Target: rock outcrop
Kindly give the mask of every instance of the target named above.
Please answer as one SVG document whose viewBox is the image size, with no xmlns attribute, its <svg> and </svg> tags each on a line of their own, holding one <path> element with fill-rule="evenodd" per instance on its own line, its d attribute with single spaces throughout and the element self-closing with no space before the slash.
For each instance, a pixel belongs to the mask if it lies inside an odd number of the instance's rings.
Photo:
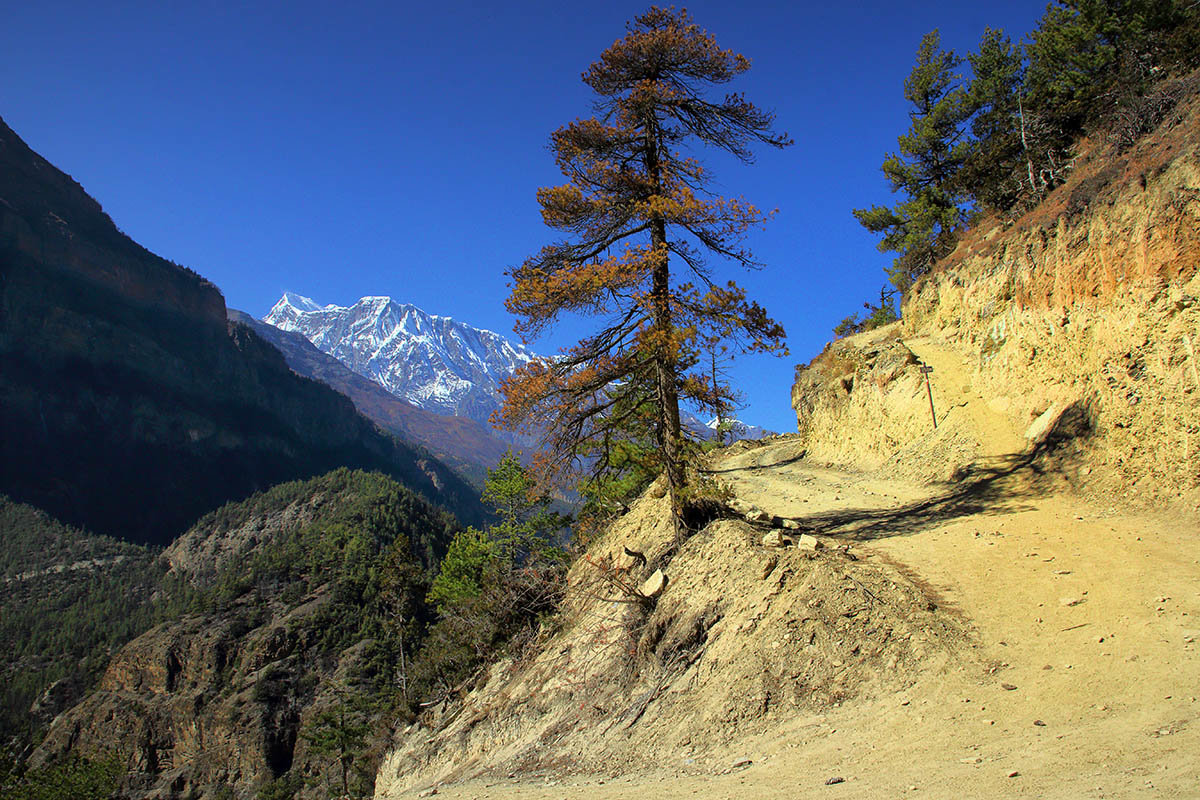
<svg viewBox="0 0 1200 800">
<path fill-rule="evenodd" d="M 950 468 L 932 471 L 926 478 L 945 478 L 988 453 L 978 426 L 1003 429 L 1013 451 L 1046 443 L 1024 441 L 1032 423 L 1043 415 L 1072 417 L 1057 428 L 1060 440 L 1076 434 L 1075 453 L 1062 475 L 1075 484 L 1114 495 L 1120 502 L 1173 500 L 1200 506 L 1200 306 L 1200 143 L 1196 138 L 1200 104 L 1194 101 L 1127 153 L 1083 160 L 1071 179 L 1034 211 L 1008 225 L 988 222 L 967 235 L 954 253 L 914 287 L 904 303 L 902 323 L 835 342 L 798 373 L 792 400 L 812 458 L 874 468 L 912 449 L 914 464 L 938 442 L 958 448 Z M 919 360 L 935 366 L 930 378 L 940 425 L 957 430 L 933 430 Z"/>
</svg>

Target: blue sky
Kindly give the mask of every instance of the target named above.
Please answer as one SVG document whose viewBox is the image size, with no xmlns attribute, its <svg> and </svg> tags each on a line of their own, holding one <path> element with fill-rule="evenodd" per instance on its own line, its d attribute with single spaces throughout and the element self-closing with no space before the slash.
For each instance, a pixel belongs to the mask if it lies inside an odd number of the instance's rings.
<svg viewBox="0 0 1200 800">
<path fill-rule="evenodd" d="M 536 187 L 561 183 L 546 144 L 551 130 L 590 113 L 592 98 L 578 76 L 647 4 L 626 2 L 275 2 L 43 2 L 7 4 L 0 32 L 0 115 L 36 150 L 81 183 L 130 236 L 157 253 L 197 270 L 223 289 L 228 305 L 261 317 L 286 288 L 325 303 L 349 304 L 360 296 L 384 294 L 481 327 L 511 334 L 504 271 L 555 237 L 539 220 Z M 820 352 L 836 322 L 876 296 L 889 260 L 851 216 L 851 208 L 891 201 L 878 166 L 908 122 L 901 89 L 922 34 L 940 27 L 944 45 L 963 52 L 976 46 L 985 26 L 1001 27 L 1017 38 L 1032 28 L 1044 10 L 1043 0 L 1000 2 L 750 2 L 689 2 L 688 10 L 721 44 L 750 56 L 754 68 L 733 87 L 776 114 L 797 145 L 762 155 L 749 167 L 712 155 L 718 190 L 780 211 L 765 231 L 754 231 L 748 241 L 766 268 L 755 273 L 716 264 L 718 277 L 739 280 L 787 329 L 790 357 L 744 357 L 731 370 L 749 405 L 742 418 L 778 430 L 794 430 L 789 394 L 794 366 Z M 545 353 L 571 343 L 589 326 L 574 320 L 533 345 Z"/>
</svg>

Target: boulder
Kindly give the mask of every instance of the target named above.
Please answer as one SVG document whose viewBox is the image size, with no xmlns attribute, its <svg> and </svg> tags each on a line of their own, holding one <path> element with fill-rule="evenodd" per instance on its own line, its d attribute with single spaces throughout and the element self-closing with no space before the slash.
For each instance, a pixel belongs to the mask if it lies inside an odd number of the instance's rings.
<svg viewBox="0 0 1200 800">
<path fill-rule="evenodd" d="M 780 530 L 771 530 L 762 537 L 761 543 L 763 547 L 774 548 L 786 547 L 787 541 Z"/>
<path fill-rule="evenodd" d="M 744 514 L 744 518 L 749 522 L 765 522 L 770 523 L 773 519 L 772 515 L 765 511 L 752 506 Z"/>
<path fill-rule="evenodd" d="M 1067 440 L 1086 435 L 1090 427 L 1087 410 L 1079 401 L 1067 403 L 1054 403 L 1031 423 L 1025 434 L 1025 438 L 1035 447 L 1048 443 L 1052 444 L 1057 441 Z"/>
<path fill-rule="evenodd" d="M 645 597 L 650 598 L 654 598 L 660 595 L 663 591 L 667 583 L 667 577 L 660 568 L 649 576 L 642 585 L 641 590 L 641 594 Z"/>
</svg>

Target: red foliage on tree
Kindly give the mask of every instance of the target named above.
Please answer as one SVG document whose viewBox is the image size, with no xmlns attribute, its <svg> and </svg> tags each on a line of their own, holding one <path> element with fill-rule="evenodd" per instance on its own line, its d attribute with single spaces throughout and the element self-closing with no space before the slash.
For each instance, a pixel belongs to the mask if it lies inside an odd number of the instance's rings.
<svg viewBox="0 0 1200 800">
<path fill-rule="evenodd" d="M 567 183 L 537 191 L 545 224 L 568 235 L 510 270 L 512 292 L 505 305 L 519 320 L 515 330 L 528 337 L 552 327 L 564 312 L 601 318 L 602 327 L 554 360 L 529 364 L 504 384 L 499 424 L 541 436 L 545 451 L 542 467 L 560 475 L 585 456 L 599 472 L 614 466 L 613 443 L 642 435 L 655 445 L 641 455 L 666 474 L 678 518 L 678 500 L 685 481 L 684 444 L 679 411 L 680 398 L 705 406 L 724 390 L 704 369 L 699 355 L 720 342 L 731 342 L 740 351 L 784 352 L 784 330 L 735 283 L 717 284 L 704 257 L 712 253 L 747 267 L 760 267 L 743 244 L 745 231 L 770 217 L 743 199 L 715 196 L 707 169 L 683 151 L 698 144 L 727 151 L 746 163 L 753 161 L 752 144 L 786 147 L 792 140 L 771 130 L 775 117 L 733 92 L 718 100 L 705 98 L 705 90 L 732 80 L 751 66 L 744 56 L 722 48 L 683 11 L 652 8 L 629 24 L 626 36 L 612 44 L 581 77 L 598 94 L 595 117 L 575 121 L 553 133 L 550 144 Z"/>
</svg>

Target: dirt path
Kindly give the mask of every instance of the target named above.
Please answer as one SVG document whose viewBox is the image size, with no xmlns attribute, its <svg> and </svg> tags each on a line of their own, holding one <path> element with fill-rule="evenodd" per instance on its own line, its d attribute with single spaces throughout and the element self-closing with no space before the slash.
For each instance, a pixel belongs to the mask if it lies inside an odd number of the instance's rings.
<svg viewBox="0 0 1200 800">
<path fill-rule="evenodd" d="M 780 516 L 799 517 L 816 533 L 846 537 L 860 558 L 887 561 L 927 588 L 942 607 L 962 616 L 977 635 L 977 661 L 924 677 L 906 693 L 853 702 L 824 715 L 790 719 L 773 732 L 701 764 L 665 764 L 659 773 L 547 783 L 473 783 L 439 789 L 447 798 L 730 798 L 881 797 L 1200 798 L 1200 524 L 1187 517 L 1112 515 L 1066 495 L 1039 495 L 1013 479 L 967 490 L 912 485 L 809 464 L 798 457 L 795 444 L 784 441 L 728 458 L 718 469 L 740 497 Z M 928 359 L 944 376 L 952 370 L 933 357 Z M 730 770 L 742 758 L 754 763 Z"/>
<path fill-rule="evenodd" d="M 1020 451 L 1024 447 L 1023 431 L 1014 431 L 1007 417 L 991 407 L 983 397 L 972 386 L 972 370 L 957 351 L 944 347 L 925 336 L 903 339 L 905 345 L 925 364 L 935 368 L 930 377 L 935 409 L 940 420 L 952 411 L 966 414 L 969 418 L 969 424 L 983 447 L 983 457 L 996 457 Z"/>
</svg>

